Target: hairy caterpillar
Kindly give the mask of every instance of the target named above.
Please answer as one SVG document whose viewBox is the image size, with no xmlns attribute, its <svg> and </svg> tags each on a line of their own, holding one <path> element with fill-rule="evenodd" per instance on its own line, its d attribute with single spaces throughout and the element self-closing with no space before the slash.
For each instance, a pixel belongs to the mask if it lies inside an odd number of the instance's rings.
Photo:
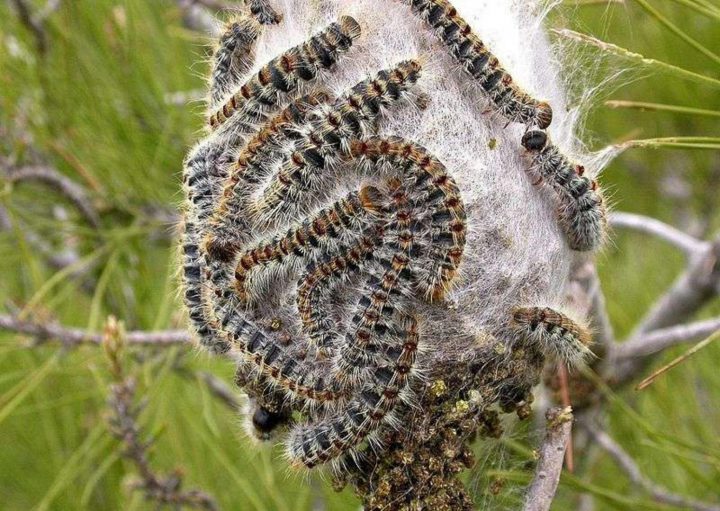
<svg viewBox="0 0 720 511">
<path fill-rule="evenodd" d="M 592 338 L 588 329 L 567 316 L 550 308 L 532 307 L 523 308 L 519 307 L 512 311 L 513 328 L 522 334 L 525 341 L 540 348 L 543 353 L 553 355 L 566 363 L 571 367 L 581 366 L 592 354 L 589 347 Z"/>
<path fill-rule="evenodd" d="M 498 112 L 508 120 L 528 125 L 536 125 L 542 130 L 550 126 L 553 116 L 552 109 L 548 103 L 534 99 L 513 82 L 512 76 L 503 68 L 498 60 L 478 37 L 448 0 L 401 0 L 411 6 L 412 10 L 429 25 L 457 61 L 472 78 L 477 81 L 494 104 Z"/>
<path fill-rule="evenodd" d="M 346 52 L 360 35 L 360 26 L 353 18 L 346 16 L 313 37 L 308 41 L 291 49 L 269 62 L 252 78 L 240 87 L 239 91 L 233 94 L 209 119 L 209 123 L 212 128 L 217 128 L 238 111 L 242 111 L 248 116 L 260 115 L 265 104 L 275 104 L 280 93 L 288 93 L 295 89 L 299 81 L 309 81 L 314 80 L 320 70 L 329 68 L 336 63 L 342 53 Z"/>
<path fill-rule="evenodd" d="M 260 198 L 253 206 L 255 215 L 261 216 L 271 214 L 276 215 L 293 204 L 303 203 L 299 196 L 309 191 L 314 183 L 323 177 L 322 171 L 331 160 L 340 156 L 350 140 L 362 137 L 364 133 L 372 132 L 377 119 L 384 109 L 401 99 L 404 92 L 418 80 L 421 68 L 417 61 L 408 61 L 401 63 L 391 70 L 380 71 L 375 78 L 367 80 L 356 85 L 313 123 L 308 134 L 301 139 L 300 146 L 281 167 L 273 181 L 263 192 Z"/>
<path fill-rule="evenodd" d="M 573 250 L 584 251 L 595 250 L 602 242 L 607 224 L 604 202 L 596 181 L 590 179 L 583 175 L 585 171 L 584 166 L 570 162 L 550 140 L 543 131 L 530 131 L 523 136 L 522 144 L 532 155 L 532 165 L 544 181 L 548 183 L 557 195 L 559 207 L 558 213 L 560 222 L 566 233 L 569 245 Z"/>
</svg>

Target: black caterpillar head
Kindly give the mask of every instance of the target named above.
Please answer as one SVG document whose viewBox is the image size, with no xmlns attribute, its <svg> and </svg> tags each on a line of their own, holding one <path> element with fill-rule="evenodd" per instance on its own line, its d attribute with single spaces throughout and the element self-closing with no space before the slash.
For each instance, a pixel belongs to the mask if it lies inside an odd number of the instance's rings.
<svg viewBox="0 0 720 511">
<path fill-rule="evenodd" d="M 523 137 L 521 142 L 523 146 L 529 151 L 540 151 L 545 148 L 547 144 L 548 138 L 546 133 L 541 131 L 533 130 L 535 131 L 528 131 Z"/>
<path fill-rule="evenodd" d="M 288 418 L 287 414 L 273 412 L 259 405 L 254 412 L 252 418 L 252 423 L 256 437 L 264 440 L 269 439 L 276 430 L 287 422 Z"/>
</svg>

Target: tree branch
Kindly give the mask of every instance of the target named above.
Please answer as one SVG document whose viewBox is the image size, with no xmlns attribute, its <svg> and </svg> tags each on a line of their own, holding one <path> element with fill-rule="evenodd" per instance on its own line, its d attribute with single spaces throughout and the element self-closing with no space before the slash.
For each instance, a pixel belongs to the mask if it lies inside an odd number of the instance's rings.
<svg viewBox="0 0 720 511">
<path fill-rule="evenodd" d="M 126 374 L 123 359 L 123 354 L 127 339 L 120 323 L 112 315 L 104 327 L 102 344 L 109 364 L 110 373 L 114 381 L 110 388 L 110 394 L 108 399 L 109 413 L 107 418 L 111 433 L 124 445 L 123 456 L 135 466 L 139 476 L 131 484 L 131 489 L 142 491 L 146 500 L 155 502 L 158 509 L 166 505 L 178 510 L 186 507 L 214 511 L 219 510 L 212 496 L 198 489 L 182 490 L 183 478 L 181 471 L 176 470 L 167 475 L 161 475 L 154 470 L 150 463 L 149 450 L 153 443 L 152 439 L 143 439 L 142 429 L 139 423 L 139 417 L 145 405 L 143 402 L 136 404 L 136 382 L 134 378 Z"/>
<path fill-rule="evenodd" d="M 634 332 L 633 337 L 661 328 L 679 324 L 688 319 L 708 302 L 712 298 L 717 295 L 717 290 L 720 279 L 720 268 L 717 263 L 720 255 L 720 239 L 716 239 L 690 261 L 688 268 L 656 303 L 641 322 Z"/>
<path fill-rule="evenodd" d="M 695 511 L 720 511 L 720 505 L 711 504 L 687 498 L 683 496 L 672 493 L 650 480 L 645 478 L 637 465 L 630 455 L 606 433 L 589 425 L 585 425 L 585 428 L 594 439 L 598 445 L 610 455 L 628 476 L 635 485 L 639 486 L 652 496 L 653 500 L 659 503 L 667 504 Z"/>
<path fill-rule="evenodd" d="M 205 6 L 194 0 L 177 0 L 177 3 L 183 14 L 183 22 L 186 27 L 195 31 L 207 34 L 211 37 L 220 37 L 221 26 L 209 10 Z"/>
<path fill-rule="evenodd" d="M 547 432 L 540 451 L 540 456 L 536 470 L 535 476 L 528 490 L 523 511 L 548 511 L 555 496 L 562 469 L 565 451 L 570 440 L 571 434 L 573 415 L 570 407 L 562 408 L 551 408 L 546 414 L 547 424 Z"/>
<path fill-rule="evenodd" d="M 49 242 L 33 231 L 31 227 L 17 220 L 15 225 L 6 209 L 0 204 L 0 232 L 10 232 L 22 237 L 31 249 L 42 255 L 46 263 L 49 267 L 59 271 L 71 266 L 75 267 L 70 276 L 79 280 L 82 287 L 86 292 L 93 293 L 95 288 L 95 283 L 89 272 L 99 261 L 95 259 L 89 260 L 85 263 L 80 263 L 80 257 L 71 240 L 63 244 L 62 249 L 56 249 Z"/>
<path fill-rule="evenodd" d="M 242 398 L 235 392 L 222 380 L 210 372 L 204 371 L 193 371 L 183 366 L 176 368 L 179 375 L 190 380 L 200 381 L 205 384 L 209 391 L 229 408 L 236 412 L 242 408 Z"/>
<path fill-rule="evenodd" d="M 606 303 L 599 279 L 594 261 L 589 258 L 582 261 L 573 269 L 571 278 L 568 285 L 567 296 L 568 304 L 579 312 L 590 317 L 595 339 L 598 343 L 592 347 L 596 355 L 603 357 L 605 353 L 611 351 L 615 342 L 615 336 L 606 307 Z"/>
<path fill-rule="evenodd" d="M 45 26 L 45 22 L 49 16 L 59 8 L 62 0 L 49 0 L 40 12 L 33 14 L 31 9 L 26 0 L 10 0 L 14 5 L 20 21 L 34 36 L 39 53 L 43 54 L 47 52 L 48 44 Z"/>
<path fill-rule="evenodd" d="M 9 168 L 5 168 L 6 177 L 10 183 L 16 183 L 30 181 L 36 181 L 44 183 L 53 188 L 70 200 L 85 218 L 89 224 L 96 228 L 99 226 L 99 217 L 88 196 L 84 188 L 79 185 L 69 178 L 61 174 L 55 169 L 49 166 L 41 165 L 27 166 L 13 169 Z"/>
<path fill-rule="evenodd" d="M 707 248 L 707 242 L 699 240 L 657 219 L 641 215 L 621 212 L 615 212 L 610 215 L 609 220 L 611 226 L 631 229 L 650 234 L 666 241 L 679 248 L 690 256 L 700 253 Z"/>
<path fill-rule="evenodd" d="M 50 323 L 44 324 L 20 319 L 10 315 L 0 314 L 0 330 L 9 331 L 27 335 L 35 338 L 38 345 L 52 340 L 59 341 L 63 346 L 72 348 L 83 344 L 102 345 L 104 334 L 100 332 L 95 332 L 74 328 L 70 328 Z M 191 339 L 190 335 L 183 330 L 152 331 L 132 331 L 125 334 L 125 342 L 129 344 L 155 346 L 164 346 L 190 343 Z"/>
<path fill-rule="evenodd" d="M 634 337 L 626 342 L 617 345 L 614 350 L 614 358 L 619 361 L 652 355 L 673 346 L 700 340 L 720 330 L 720 317 L 688 324 L 679 325 L 652 331 L 652 332 Z"/>
</svg>

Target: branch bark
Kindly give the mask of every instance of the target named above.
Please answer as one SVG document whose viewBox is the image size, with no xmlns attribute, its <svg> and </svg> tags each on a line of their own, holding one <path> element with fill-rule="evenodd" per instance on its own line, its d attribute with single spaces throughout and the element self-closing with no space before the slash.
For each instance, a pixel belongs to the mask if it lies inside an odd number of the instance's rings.
<svg viewBox="0 0 720 511">
<path fill-rule="evenodd" d="M 231 389 L 224 381 L 208 371 L 193 371 L 183 367 L 178 367 L 178 373 L 182 376 L 190 380 L 198 380 L 202 382 L 212 394 L 230 409 L 236 412 L 242 408 L 242 397 Z"/>
<path fill-rule="evenodd" d="M 661 297 L 636 329 L 634 336 L 681 323 L 690 317 L 706 304 L 708 300 L 717 295 L 717 290 L 720 279 L 720 268 L 717 263 L 720 255 L 720 238 L 710 243 L 699 253 L 694 256 L 685 272 L 681 275 L 666 293 Z"/>
<path fill-rule="evenodd" d="M 573 415 L 570 407 L 562 408 L 552 408 L 546 413 L 547 425 L 547 432 L 540 451 L 540 456 L 536 470 L 535 476 L 528 490 L 523 511 L 548 511 L 554 499 L 562 470 L 565 452 L 571 436 Z"/>
<path fill-rule="evenodd" d="M 41 182 L 53 188 L 69 199 L 83 216 L 89 224 L 96 228 L 99 226 L 99 217 L 88 196 L 84 188 L 79 185 L 50 166 L 40 165 L 26 166 L 14 169 L 5 169 L 7 179 L 12 183 L 16 183 L 30 181 L 36 181 Z"/>
<path fill-rule="evenodd" d="M 0 330 L 14 332 L 27 335 L 35 338 L 38 345 L 52 340 L 59 341 L 64 347 L 71 348 L 86 344 L 101 346 L 105 334 L 101 332 L 96 332 L 75 328 L 70 328 L 51 323 L 42 323 L 25 320 L 6 314 L 0 314 Z M 190 335 L 185 330 L 168 330 L 155 332 L 143 331 L 130 331 L 125 336 L 125 342 L 129 344 L 153 346 L 164 346 L 190 343 L 191 339 Z"/>
<path fill-rule="evenodd" d="M 632 338 L 628 341 L 617 345 L 614 353 L 616 360 L 620 361 L 652 355 L 671 347 L 700 340 L 720 330 L 720 317 L 712 319 L 655 330 L 649 333 Z"/>
<path fill-rule="evenodd" d="M 138 473 L 138 478 L 131 483 L 131 488 L 142 492 L 146 500 L 154 502 L 160 506 L 165 505 L 178 509 L 189 508 L 215 511 L 219 509 L 213 498 L 208 494 L 198 489 L 182 490 L 183 479 L 181 471 L 177 470 L 166 475 L 157 473 L 151 465 L 148 451 L 152 444 L 151 441 L 143 440 L 138 418 L 143 406 L 134 404 L 136 392 L 135 380 L 129 376 L 111 386 L 108 404 L 111 411 L 109 419 L 111 433 L 124 445 L 123 456 L 134 465 Z"/>
<path fill-rule="evenodd" d="M 707 243 L 687 234 L 682 231 L 659 220 L 642 215 L 620 212 L 616 212 L 609 215 L 609 221 L 612 226 L 631 229 L 653 235 L 668 242 L 684 251 L 687 255 L 693 255 L 703 251 L 706 247 Z"/>
<path fill-rule="evenodd" d="M 718 262 L 720 255 L 720 238 L 717 238 L 700 253 L 692 257 L 687 268 L 664 295 L 655 304 L 640 323 L 628 341 L 627 348 L 617 344 L 613 352 L 613 362 L 609 365 L 611 374 L 607 376 L 614 384 L 621 385 L 630 381 L 645 368 L 654 353 L 682 341 L 684 335 L 692 334 L 693 330 L 683 330 L 684 326 L 677 326 L 686 321 L 694 315 L 712 299 L 717 297 L 720 283 L 720 266 Z M 687 340 L 693 340 L 692 335 Z M 655 332 L 661 329 L 666 331 Z"/>
</svg>

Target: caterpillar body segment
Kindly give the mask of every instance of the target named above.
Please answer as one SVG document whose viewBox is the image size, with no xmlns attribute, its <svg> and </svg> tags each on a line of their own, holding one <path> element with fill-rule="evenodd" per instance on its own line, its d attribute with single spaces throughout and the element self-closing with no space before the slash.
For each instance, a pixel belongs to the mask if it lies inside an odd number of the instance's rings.
<svg viewBox="0 0 720 511">
<path fill-rule="evenodd" d="M 188 312 L 190 321 L 199 339 L 200 344 L 215 353 L 224 353 L 228 351 L 230 346 L 226 341 L 216 335 L 212 324 L 207 315 L 203 297 L 205 282 L 203 260 L 201 256 L 198 242 L 196 228 L 193 219 L 187 217 L 184 222 L 184 234 L 182 242 L 182 252 L 183 267 L 182 271 L 184 288 L 183 299 Z"/>
<path fill-rule="evenodd" d="M 214 315 L 220 323 L 219 327 L 226 340 L 250 363 L 254 365 L 263 377 L 286 391 L 291 397 L 321 403 L 344 399 L 347 393 L 332 376 L 328 364 L 321 361 L 298 361 L 287 347 L 288 342 L 280 342 L 278 336 L 261 328 L 249 320 L 245 311 L 245 306 L 237 297 L 237 283 L 230 284 L 221 268 L 207 279 L 215 286 L 215 292 L 213 300 Z M 320 238 L 329 236 L 330 232 L 359 226 L 357 217 L 361 215 L 375 216 L 382 206 L 380 193 L 372 187 L 366 187 L 318 213 L 315 217 L 303 223 L 299 228 L 290 230 L 287 235 L 272 243 L 265 244 L 250 250 L 241 258 L 238 267 L 246 271 L 256 264 L 262 264 L 275 258 L 308 256 L 304 249 L 314 249 L 320 246 Z"/>
<path fill-rule="evenodd" d="M 261 32 L 263 25 L 274 25 L 280 22 L 282 18 L 265 0 L 250 0 L 247 4 L 247 8 L 225 27 L 214 53 L 210 79 L 209 97 L 208 104 L 211 110 L 217 108 L 220 101 L 229 93 L 238 86 L 252 66 L 255 58 L 254 50 L 257 39 Z"/>
<path fill-rule="evenodd" d="M 351 331 L 347 334 L 345 343 L 339 350 L 335 365 L 339 380 L 352 387 L 363 381 L 363 376 L 366 371 L 381 364 L 383 357 L 383 339 L 390 333 L 384 320 L 391 320 L 393 314 L 400 304 L 397 302 L 405 300 L 405 295 L 412 294 L 410 283 L 412 275 L 408 270 L 415 242 L 414 229 L 415 220 L 400 180 L 391 180 L 389 184 L 389 193 L 394 211 L 393 219 L 384 229 L 386 238 L 374 255 L 379 264 L 380 272 L 370 274 L 351 323 Z"/>
<path fill-rule="evenodd" d="M 423 277 L 416 281 L 422 296 L 431 301 L 442 299 L 457 273 L 466 241 L 467 222 L 465 209 L 456 183 L 448 174 L 444 165 L 421 146 L 397 137 L 385 138 L 374 137 L 364 141 L 354 141 L 350 147 L 350 155 L 359 160 L 365 160 L 373 165 L 384 167 L 405 179 L 410 201 L 415 205 L 415 214 L 418 219 L 425 218 L 424 224 L 432 240 L 427 244 L 430 248 L 430 264 L 411 265 L 415 272 Z"/>
<path fill-rule="evenodd" d="M 522 144 L 532 157 L 532 169 L 536 171 L 542 180 L 553 189 L 557 197 L 559 221 L 565 232 L 570 249 L 581 251 L 591 251 L 597 249 L 604 241 L 607 224 L 606 208 L 597 182 L 583 175 L 585 171 L 583 166 L 572 162 L 552 143 L 543 131 L 529 131 L 523 137 Z"/>
<path fill-rule="evenodd" d="M 199 146 L 185 163 L 183 178 L 187 200 L 184 216 L 184 228 L 181 242 L 182 252 L 182 272 L 184 289 L 183 298 L 190 317 L 191 324 L 198 335 L 201 344 L 215 353 L 226 353 L 230 346 L 222 337 L 218 336 L 212 318 L 208 313 L 205 299 L 207 291 L 207 272 L 205 268 L 205 259 L 201 247 L 202 232 L 207 211 L 211 209 L 214 196 L 213 192 L 214 170 L 212 164 L 218 156 L 219 151 L 209 145 Z"/>
<path fill-rule="evenodd" d="M 291 103 L 275 118 L 260 130 L 254 138 L 250 140 L 240 153 L 233 169 L 236 176 L 249 183 L 257 183 L 270 171 L 269 164 L 275 157 L 279 156 L 278 151 L 284 144 L 302 138 L 298 128 L 309 122 L 309 116 L 316 107 L 327 103 L 330 99 L 330 94 L 322 90 L 314 92 Z"/>
<path fill-rule="evenodd" d="M 249 9 L 251 15 L 262 25 L 274 25 L 280 23 L 282 20 L 282 15 L 273 9 L 266 0 L 250 0 L 245 3 Z"/>
<path fill-rule="evenodd" d="M 299 60 L 293 64 L 293 51 L 279 57 L 266 66 L 230 99 L 229 104 L 237 106 L 237 94 L 243 95 L 251 89 L 269 93 L 262 96 L 262 107 L 248 97 L 239 131 L 252 129 L 254 123 L 261 120 L 278 108 L 278 75 L 283 65 L 302 79 L 311 80 L 317 74 L 316 66 L 331 65 L 340 53 L 347 50 L 359 33 L 359 25 L 351 18 L 345 17 L 300 47 Z M 217 183 L 224 179 L 225 175 L 215 175 L 220 164 L 217 152 L 222 152 L 222 147 L 210 145 L 199 147 L 193 154 L 186 165 L 185 181 L 188 188 L 189 210 L 188 216 L 194 220 L 192 232 L 185 232 L 190 246 L 197 246 L 201 249 L 218 247 L 201 243 L 208 226 L 207 220 L 213 210 L 211 206 L 215 196 Z M 216 345 L 223 350 L 227 350 L 227 344 L 208 334 L 210 320 L 207 313 L 201 319 L 201 311 L 209 309 L 202 297 L 208 294 L 203 285 L 207 275 L 198 278 L 193 277 L 192 288 L 185 292 L 193 298 L 185 300 L 194 313 L 193 325 L 202 333 L 203 344 Z M 255 2 L 257 15 L 268 15 L 274 12 L 263 2 Z M 216 275 L 227 275 L 226 269 L 216 264 L 209 273 Z M 230 114 L 227 104 L 213 116 L 216 120 L 226 112 Z M 297 80 L 287 82 L 287 92 L 294 91 L 298 84 Z M 197 272 L 197 265 L 190 263 L 185 265 L 194 276 Z M 186 281 L 191 278 L 186 270 Z M 222 81 L 221 73 L 216 80 Z M 225 250 L 224 254 L 228 254 L 231 250 Z M 268 87 L 262 90 L 257 87 Z"/>
<path fill-rule="evenodd" d="M 391 364 L 370 369 L 370 378 L 351 401 L 337 413 L 324 420 L 314 424 L 299 426 L 292 431 L 287 443 L 287 453 L 292 463 L 310 468 L 335 459 L 355 448 L 382 424 L 390 421 L 393 411 L 402 398 L 402 393 L 408 386 L 410 375 L 415 362 L 419 337 L 417 321 L 413 315 L 408 315 L 403 319 L 404 341 L 401 347 L 391 354 Z"/>
<path fill-rule="evenodd" d="M 587 328 L 562 313 L 550 308 L 532 307 L 517 307 L 512 312 L 512 328 L 520 334 L 524 342 L 539 349 L 545 356 L 552 356 L 564 362 L 570 367 L 578 367 L 583 365 L 587 360 L 593 356 L 589 346 L 592 341 L 592 335 Z"/>
<path fill-rule="evenodd" d="M 281 93 L 290 93 L 296 90 L 300 82 L 309 82 L 315 79 L 320 71 L 332 67 L 360 35 L 360 26 L 352 17 L 345 16 L 305 42 L 289 50 L 269 62 L 254 76 L 240 87 L 209 119 L 209 126 L 215 130 L 238 112 L 243 112 L 244 116 L 254 119 L 268 106 L 277 105 Z"/>
<path fill-rule="evenodd" d="M 241 307 L 236 306 L 231 297 L 225 296 L 216 303 L 218 315 L 222 317 L 222 329 L 234 348 L 240 351 L 248 362 L 254 365 L 260 374 L 270 382 L 287 392 L 289 397 L 298 398 L 322 403 L 344 399 L 347 394 L 329 377 L 330 373 L 319 364 L 306 364 L 296 358 L 287 347 L 288 343 L 282 342 L 273 334 L 264 330 L 246 319 Z"/>
<path fill-rule="evenodd" d="M 480 85 L 494 105 L 497 112 L 510 121 L 545 129 L 550 126 L 553 116 L 552 109 L 548 103 L 532 97 L 513 82 L 512 76 L 502 67 L 499 61 L 484 44 L 448 0 L 400 0 L 406 4 L 410 5 L 413 12 L 428 24 L 453 57 L 472 78 Z"/>
<path fill-rule="evenodd" d="M 358 192 L 352 193 L 329 207 L 322 210 L 312 218 L 305 221 L 298 227 L 288 230 L 284 235 L 250 249 L 241 254 L 235 268 L 235 295 L 244 303 L 249 299 L 248 292 L 245 285 L 249 274 L 254 268 L 271 263 L 282 263 L 288 258 L 302 258 L 321 247 L 326 247 L 331 242 L 349 233 L 363 232 L 370 225 L 378 221 L 381 205 L 379 201 L 380 192 L 374 187 L 366 187 Z"/>
<path fill-rule="evenodd" d="M 384 109 L 399 101 L 420 76 L 421 67 L 417 61 L 407 61 L 401 63 L 393 69 L 379 72 L 375 77 L 359 83 L 322 113 L 311 124 L 309 130 L 298 143 L 298 147 L 283 164 L 275 177 L 263 192 L 253 208 L 256 217 L 277 217 L 284 213 L 294 204 L 302 204 L 304 195 L 315 188 L 321 187 L 323 178 L 327 177 L 327 169 L 342 156 L 351 140 L 363 138 L 368 134 L 376 131 L 376 123 Z"/>
<path fill-rule="evenodd" d="M 251 137 L 236 158 L 235 164 L 231 165 L 220 198 L 209 223 L 210 227 L 204 241 L 206 251 L 211 260 L 229 262 L 238 250 L 249 234 L 248 220 L 250 213 L 248 208 L 251 190 L 271 171 L 271 166 L 281 153 L 285 145 L 297 137 L 296 126 L 303 124 L 307 121 L 307 116 L 311 110 L 329 98 L 324 92 L 316 92 L 292 102 Z"/>
<path fill-rule="evenodd" d="M 222 99 L 238 85 L 252 66 L 254 59 L 254 47 L 261 30 L 261 26 L 255 18 L 241 15 L 234 21 L 229 24 L 220 38 L 219 45 L 213 57 L 213 65 L 210 77 L 210 90 L 208 102 L 210 110 L 217 108 Z"/>
<path fill-rule="evenodd" d="M 195 149 L 184 162 L 183 179 L 187 199 L 186 208 L 193 218 L 198 220 L 198 233 L 206 227 L 204 222 L 212 211 L 218 188 L 218 183 L 224 179 L 225 171 L 220 163 L 224 155 L 222 148 L 208 144 L 202 144 Z"/>
<path fill-rule="evenodd" d="M 334 285 L 346 279 L 348 275 L 357 274 L 363 270 L 367 262 L 373 258 L 373 252 L 384 238 L 379 227 L 378 230 L 362 238 L 354 245 L 341 251 L 336 255 L 327 258 L 316 264 L 312 262 L 308 267 L 306 273 L 301 279 L 298 285 L 297 302 L 298 312 L 302 322 L 303 333 L 308 336 L 309 342 L 314 345 L 322 356 L 329 356 L 337 346 L 337 335 L 334 323 L 327 313 L 328 307 L 327 296 Z"/>
</svg>

